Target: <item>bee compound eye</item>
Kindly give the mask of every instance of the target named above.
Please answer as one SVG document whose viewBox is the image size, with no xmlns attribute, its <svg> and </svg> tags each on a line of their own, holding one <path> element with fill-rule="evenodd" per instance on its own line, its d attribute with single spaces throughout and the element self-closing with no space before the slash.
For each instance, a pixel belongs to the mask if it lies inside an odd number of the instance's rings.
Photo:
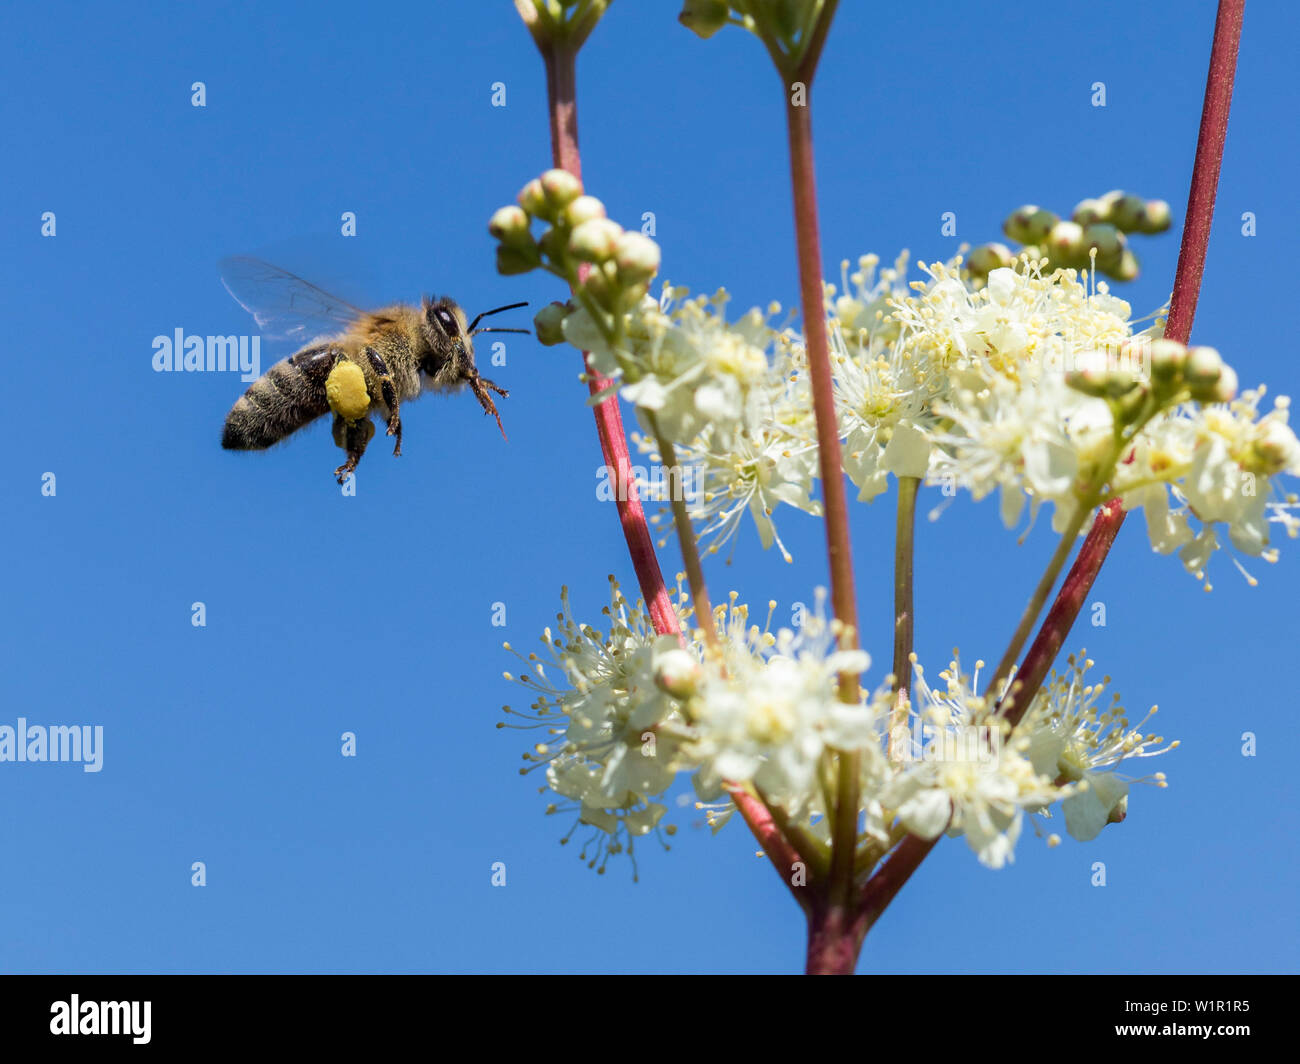
<svg viewBox="0 0 1300 1064">
<path fill-rule="evenodd" d="M 445 308 L 439 307 L 434 312 L 439 322 L 449 337 L 454 338 L 459 335 L 459 329 L 456 320 L 450 311 Z"/>
</svg>

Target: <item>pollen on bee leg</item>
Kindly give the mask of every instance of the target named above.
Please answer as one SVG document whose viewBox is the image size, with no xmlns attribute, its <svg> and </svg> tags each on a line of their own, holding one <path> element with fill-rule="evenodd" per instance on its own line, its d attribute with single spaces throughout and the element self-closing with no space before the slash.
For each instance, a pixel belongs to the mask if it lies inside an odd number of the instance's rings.
<svg viewBox="0 0 1300 1064">
<path fill-rule="evenodd" d="M 368 412 L 370 404 L 364 373 L 355 363 L 344 359 L 339 362 L 330 373 L 326 381 L 326 393 L 329 406 L 334 413 L 350 422 L 356 421 Z"/>
</svg>

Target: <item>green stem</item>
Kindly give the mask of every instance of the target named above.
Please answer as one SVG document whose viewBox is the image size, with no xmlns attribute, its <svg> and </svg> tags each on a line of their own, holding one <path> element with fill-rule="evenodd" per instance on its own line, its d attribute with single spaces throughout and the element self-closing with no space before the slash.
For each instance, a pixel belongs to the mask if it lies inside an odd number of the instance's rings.
<svg viewBox="0 0 1300 1064">
<path fill-rule="evenodd" d="M 914 601 L 913 586 L 915 517 L 920 477 L 898 477 L 898 494 L 895 550 L 893 691 L 895 696 L 886 748 L 892 757 L 894 731 L 907 723 L 912 676 L 911 656 L 914 642 Z"/>
<path fill-rule="evenodd" d="M 680 469 L 672 440 L 665 436 L 659 428 L 656 417 L 649 411 L 643 411 L 644 415 L 658 446 L 660 460 L 668 472 L 670 498 L 675 527 L 698 624 L 710 649 L 716 652 L 720 649 L 711 606 L 693 527 L 686 505 Z"/>
</svg>

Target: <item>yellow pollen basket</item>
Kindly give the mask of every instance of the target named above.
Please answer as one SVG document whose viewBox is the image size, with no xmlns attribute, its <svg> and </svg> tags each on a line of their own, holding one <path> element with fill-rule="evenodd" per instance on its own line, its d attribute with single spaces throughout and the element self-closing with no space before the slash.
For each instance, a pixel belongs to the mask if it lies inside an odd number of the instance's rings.
<svg viewBox="0 0 1300 1064">
<path fill-rule="evenodd" d="M 326 382 L 327 399 L 331 410 L 349 422 L 358 420 L 368 412 L 370 403 L 363 371 L 352 361 L 343 360 L 332 370 Z"/>
</svg>

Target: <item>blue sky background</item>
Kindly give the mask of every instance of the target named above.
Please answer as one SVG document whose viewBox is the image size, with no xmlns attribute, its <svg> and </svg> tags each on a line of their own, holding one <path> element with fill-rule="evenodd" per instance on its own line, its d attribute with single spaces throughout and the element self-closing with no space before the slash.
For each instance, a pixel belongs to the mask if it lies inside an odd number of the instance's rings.
<svg viewBox="0 0 1300 1064">
<path fill-rule="evenodd" d="M 88 5 L 8 3 L 0 14 L 0 231 L 10 379 L 3 484 L 7 566 L 0 652 L 0 723 L 103 724 L 105 768 L 0 763 L 0 971 L 796 971 L 803 965 L 800 915 L 738 821 L 715 839 L 687 807 L 671 853 L 645 843 L 636 884 L 625 862 L 596 877 L 557 839 L 567 830 L 517 770 L 526 737 L 495 729 L 506 700 L 504 638 L 529 649 L 568 583 L 580 613 L 595 619 L 612 573 L 635 585 L 611 504 L 596 501 L 599 450 L 574 351 L 507 335 L 505 443 L 468 395 L 410 405 L 400 461 L 378 436 L 347 499 L 329 474 L 340 458 L 322 424 L 268 454 L 229 454 L 218 446 L 224 414 L 245 387 L 234 374 L 154 374 L 154 335 L 251 333 L 252 322 L 220 286 L 215 263 L 226 254 L 263 253 L 370 305 L 447 291 L 471 310 L 560 294 L 547 277 L 498 278 L 485 220 L 550 162 L 542 66 L 509 3 Z M 861 971 L 1285 971 L 1297 968 L 1294 730 L 1299 544 L 1288 543 L 1252 590 L 1219 555 L 1208 596 L 1174 559 L 1153 556 L 1137 520 L 1126 526 L 1092 597 L 1107 604 L 1107 626 L 1074 632 L 1134 708 L 1160 703 L 1160 730 L 1184 743 L 1159 763 L 1171 787 L 1135 789 L 1128 821 L 1089 845 L 1022 839 L 1014 867 L 991 873 L 959 841 L 942 843 L 866 942 Z M 1116 186 L 1170 201 L 1180 224 L 1195 143 L 1215 5 L 1205 2 L 890 5 L 843 0 L 815 91 L 818 176 L 827 274 L 866 250 L 934 259 L 998 235 L 1001 218 L 1027 200 L 1061 210 Z M 758 42 L 736 30 L 704 43 L 675 23 L 678 3 L 618 0 L 580 58 L 580 124 L 587 187 L 627 224 L 655 211 L 667 278 L 703 291 L 726 284 L 739 309 L 797 295 L 780 87 Z M 1296 131 L 1295 6 L 1256 0 L 1249 5 L 1215 228 L 1193 338 L 1219 347 L 1247 383 L 1296 393 L 1300 372 L 1286 328 L 1294 313 Z M 918 533 L 917 651 L 935 673 L 952 650 L 995 661 L 1055 541 L 1045 522 L 1019 547 L 991 503 L 960 502 Z M 779 525 L 797 560 L 789 567 L 745 525 L 733 565 L 710 570 L 714 597 L 805 602 L 826 578 L 818 522 L 788 511 Z M 873 684 L 888 670 L 893 503 L 851 512 L 860 600 Z M 1143 277 L 1117 290 L 1143 315 L 1167 297 L 1179 246 L 1176 230 L 1138 243 Z M 340 757 L 340 733 L 357 732 L 359 757 Z M 338 236 L 341 212 L 357 212 L 357 237 Z M 193 861 L 207 862 L 208 887 L 189 885 Z M 57 212 L 57 237 L 40 236 L 41 212 Z M 957 238 L 940 236 L 942 212 L 957 212 Z M 1258 734 L 1258 757 L 1241 757 L 1242 732 Z M 190 106 L 193 81 L 207 83 L 207 108 Z M 1107 107 L 1090 106 L 1092 82 L 1107 83 Z M 494 861 L 507 863 L 508 887 L 490 886 Z M 191 602 L 206 602 L 207 627 L 191 626 Z M 507 603 L 507 628 L 490 625 L 494 601 Z M 43 472 L 57 473 L 57 497 L 41 497 Z M 507 107 L 489 106 L 495 81 L 507 85 Z M 1090 885 L 1095 860 L 1106 862 L 1108 886 Z M 1257 214 L 1258 236 L 1240 234 L 1244 211 Z"/>
</svg>

